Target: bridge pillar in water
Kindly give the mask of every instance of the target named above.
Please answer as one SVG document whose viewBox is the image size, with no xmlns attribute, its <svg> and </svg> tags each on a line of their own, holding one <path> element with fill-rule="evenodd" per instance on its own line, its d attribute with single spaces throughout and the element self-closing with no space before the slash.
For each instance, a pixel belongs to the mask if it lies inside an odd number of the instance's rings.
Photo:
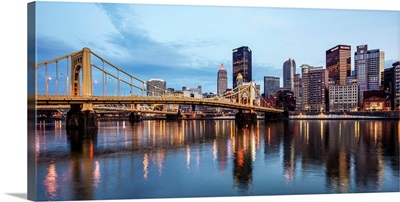
<svg viewBox="0 0 400 202">
<path fill-rule="evenodd" d="M 253 110 L 249 110 L 243 111 L 245 110 L 239 110 L 239 111 L 235 116 L 235 120 L 237 124 L 248 123 L 256 122 L 257 120 L 257 114 L 252 111 Z"/>
<path fill-rule="evenodd" d="M 82 109 L 80 104 L 71 104 L 70 110 L 67 112 L 66 123 L 66 129 L 68 130 L 72 129 L 72 130 L 93 129 L 97 129 L 97 116 L 94 110 L 83 110 L 83 106 Z"/>
<path fill-rule="evenodd" d="M 179 112 L 178 114 L 166 114 L 167 121 L 168 120 L 178 120 L 178 119 L 182 118 L 182 116 Z"/>
<path fill-rule="evenodd" d="M 141 114 L 138 112 L 131 112 L 129 116 L 129 121 L 132 122 L 137 122 L 142 121 L 143 117 L 142 114 Z"/>
<path fill-rule="evenodd" d="M 91 50 L 88 48 L 83 48 L 82 50 L 71 57 L 71 81 L 70 88 L 71 96 L 77 97 L 82 96 L 93 96 L 92 79 L 91 54 Z M 70 109 L 67 114 L 67 120 L 66 129 L 97 129 L 97 117 L 91 102 L 81 104 L 71 104 Z M 82 76 L 79 75 L 82 74 Z"/>
</svg>

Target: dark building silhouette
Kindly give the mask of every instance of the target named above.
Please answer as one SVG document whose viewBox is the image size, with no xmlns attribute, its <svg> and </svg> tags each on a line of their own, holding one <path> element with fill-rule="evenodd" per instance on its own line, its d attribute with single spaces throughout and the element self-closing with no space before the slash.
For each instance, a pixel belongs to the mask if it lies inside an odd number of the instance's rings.
<svg viewBox="0 0 400 202">
<path fill-rule="evenodd" d="M 398 61 L 394 63 L 393 62 L 392 67 L 391 67 L 384 69 L 384 70 L 381 75 L 381 90 L 384 90 L 388 95 L 391 102 L 391 104 L 390 109 L 393 110 L 398 109 L 398 108 L 400 104 L 400 62 Z"/>
<path fill-rule="evenodd" d="M 233 58 L 233 62 L 232 60 L 233 68 L 233 73 L 232 80 L 233 88 L 237 87 L 236 79 L 239 73 L 243 76 L 243 82 L 248 82 L 252 81 L 252 52 L 250 48 L 246 46 L 243 46 L 232 50 Z"/>
<path fill-rule="evenodd" d="M 276 103 L 276 107 L 282 109 L 286 108 L 290 111 L 294 111 L 296 107 L 296 102 L 293 91 L 292 91 L 288 89 L 280 89 L 276 94 L 276 99 L 277 99 Z"/>
</svg>

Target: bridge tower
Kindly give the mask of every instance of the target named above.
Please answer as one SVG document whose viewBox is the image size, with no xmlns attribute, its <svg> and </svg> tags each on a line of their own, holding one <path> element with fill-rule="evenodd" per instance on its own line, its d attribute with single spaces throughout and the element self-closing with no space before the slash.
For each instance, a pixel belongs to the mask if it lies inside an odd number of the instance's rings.
<svg viewBox="0 0 400 202">
<path fill-rule="evenodd" d="M 71 69 L 71 77 L 70 92 L 70 96 L 84 96 L 92 96 L 92 80 L 91 55 L 91 50 L 88 48 L 83 48 L 81 51 L 72 56 Z M 67 114 L 67 120 L 66 129 L 97 129 L 97 118 L 91 102 L 82 104 L 71 104 L 70 110 Z"/>
<path fill-rule="evenodd" d="M 237 88 L 238 86 L 238 91 L 237 102 L 240 104 L 245 104 L 251 106 L 255 105 L 254 104 L 255 96 L 256 95 L 255 90 L 255 83 L 253 82 L 242 82 L 242 77 L 240 73 L 239 74 L 237 78 L 238 83 Z M 239 110 L 239 112 L 235 115 L 235 119 L 238 124 L 240 124 L 244 122 L 253 122 L 257 121 L 257 114 L 252 110 Z"/>
</svg>

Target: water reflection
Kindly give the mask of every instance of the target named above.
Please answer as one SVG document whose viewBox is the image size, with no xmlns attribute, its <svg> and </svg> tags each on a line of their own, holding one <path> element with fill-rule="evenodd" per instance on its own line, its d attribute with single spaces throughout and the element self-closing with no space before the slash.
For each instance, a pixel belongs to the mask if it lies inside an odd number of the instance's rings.
<svg viewBox="0 0 400 202">
<path fill-rule="evenodd" d="M 97 130 L 86 130 L 82 131 L 74 130 L 67 130 L 67 139 L 70 147 L 71 155 L 70 159 L 71 167 L 70 175 L 73 184 L 71 192 L 71 200 L 88 200 L 93 199 L 94 188 L 95 189 L 101 181 L 100 176 L 100 166 L 96 160 L 94 160 L 94 156 L 97 149 Z"/>
<path fill-rule="evenodd" d="M 314 177 L 323 177 L 321 171 L 325 171 L 326 189 L 328 193 L 368 192 L 369 190 L 381 191 L 384 183 L 384 177 L 392 174 L 398 178 L 399 166 L 399 161 L 398 122 L 392 121 L 382 121 L 378 122 L 370 121 L 284 121 L 277 123 L 267 123 L 265 126 L 265 135 L 264 139 L 265 145 L 264 152 L 268 161 L 270 161 L 274 154 L 282 151 L 283 161 L 283 177 L 286 183 L 292 186 L 296 180 L 296 175 Z M 300 170 L 296 169 L 298 165 L 302 166 Z M 387 170 L 393 171 L 386 174 Z M 309 193 L 314 193 L 311 189 Z"/>
<path fill-rule="evenodd" d="M 39 197 L 44 200 L 78 200 L 171 197 L 247 195 L 372 192 L 385 191 L 399 191 L 399 121 L 359 121 L 355 120 L 343 121 L 287 121 L 250 124 L 244 127 L 236 126 L 234 121 L 226 120 L 216 121 L 194 120 L 192 121 L 147 121 L 132 123 L 126 122 L 100 122 L 98 131 L 92 132 L 65 131 L 59 123 L 39 125 L 36 145 L 38 160 Z"/>
<path fill-rule="evenodd" d="M 233 136 L 233 152 L 234 160 L 233 158 L 234 164 L 233 172 L 234 182 L 234 186 L 238 188 L 242 192 L 246 194 L 250 193 L 251 191 L 253 178 L 252 173 L 252 154 L 253 148 L 251 143 L 254 136 L 255 124 L 250 124 L 246 127 L 236 127 L 236 132 Z"/>
<path fill-rule="evenodd" d="M 57 181 L 57 177 L 58 177 L 55 166 L 54 164 L 50 164 L 48 169 L 44 184 L 45 184 L 46 188 L 46 194 L 50 200 L 52 200 L 56 199 L 57 195 L 57 187 L 58 189 Z"/>
</svg>

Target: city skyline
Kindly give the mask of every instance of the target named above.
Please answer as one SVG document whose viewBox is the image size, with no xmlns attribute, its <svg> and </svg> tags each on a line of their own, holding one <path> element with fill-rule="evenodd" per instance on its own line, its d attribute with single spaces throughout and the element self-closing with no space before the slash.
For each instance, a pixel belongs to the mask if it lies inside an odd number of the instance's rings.
<svg viewBox="0 0 400 202">
<path fill-rule="evenodd" d="M 228 88 L 232 88 L 232 49 L 247 45 L 252 51 L 253 80 L 262 86 L 264 76 L 274 76 L 283 78 L 282 64 L 288 58 L 293 58 L 297 64 L 296 72 L 300 72 L 299 65 L 304 64 L 325 67 L 325 50 L 340 44 L 347 44 L 351 46 L 352 71 L 354 68 L 354 51 L 356 46 L 366 44 L 371 48 L 385 51 L 385 67 L 389 67 L 397 60 L 398 50 L 396 46 L 398 42 L 398 12 L 392 11 L 280 8 L 254 7 L 203 6 L 124 4 L 101 3 L 38 2 L 37 17 L 37 55 L 38 62 L 57 57 L 87 47 L 121 68 L 144 80 L 159 78 L 167 81 L 167 88 L 179 89 L 183 86 L 193 87 L 202 85 L 204 92 L 216 92 L 216 75 L 221 63 L 225 65 L 228 75 Z M 235 24 L 241 25 L 241 29 L 234 28 Z M 101 20 L 102 24 L 94 23 Z M 172 70 L 175 74 L 169 74 Z"/>
</svg>

